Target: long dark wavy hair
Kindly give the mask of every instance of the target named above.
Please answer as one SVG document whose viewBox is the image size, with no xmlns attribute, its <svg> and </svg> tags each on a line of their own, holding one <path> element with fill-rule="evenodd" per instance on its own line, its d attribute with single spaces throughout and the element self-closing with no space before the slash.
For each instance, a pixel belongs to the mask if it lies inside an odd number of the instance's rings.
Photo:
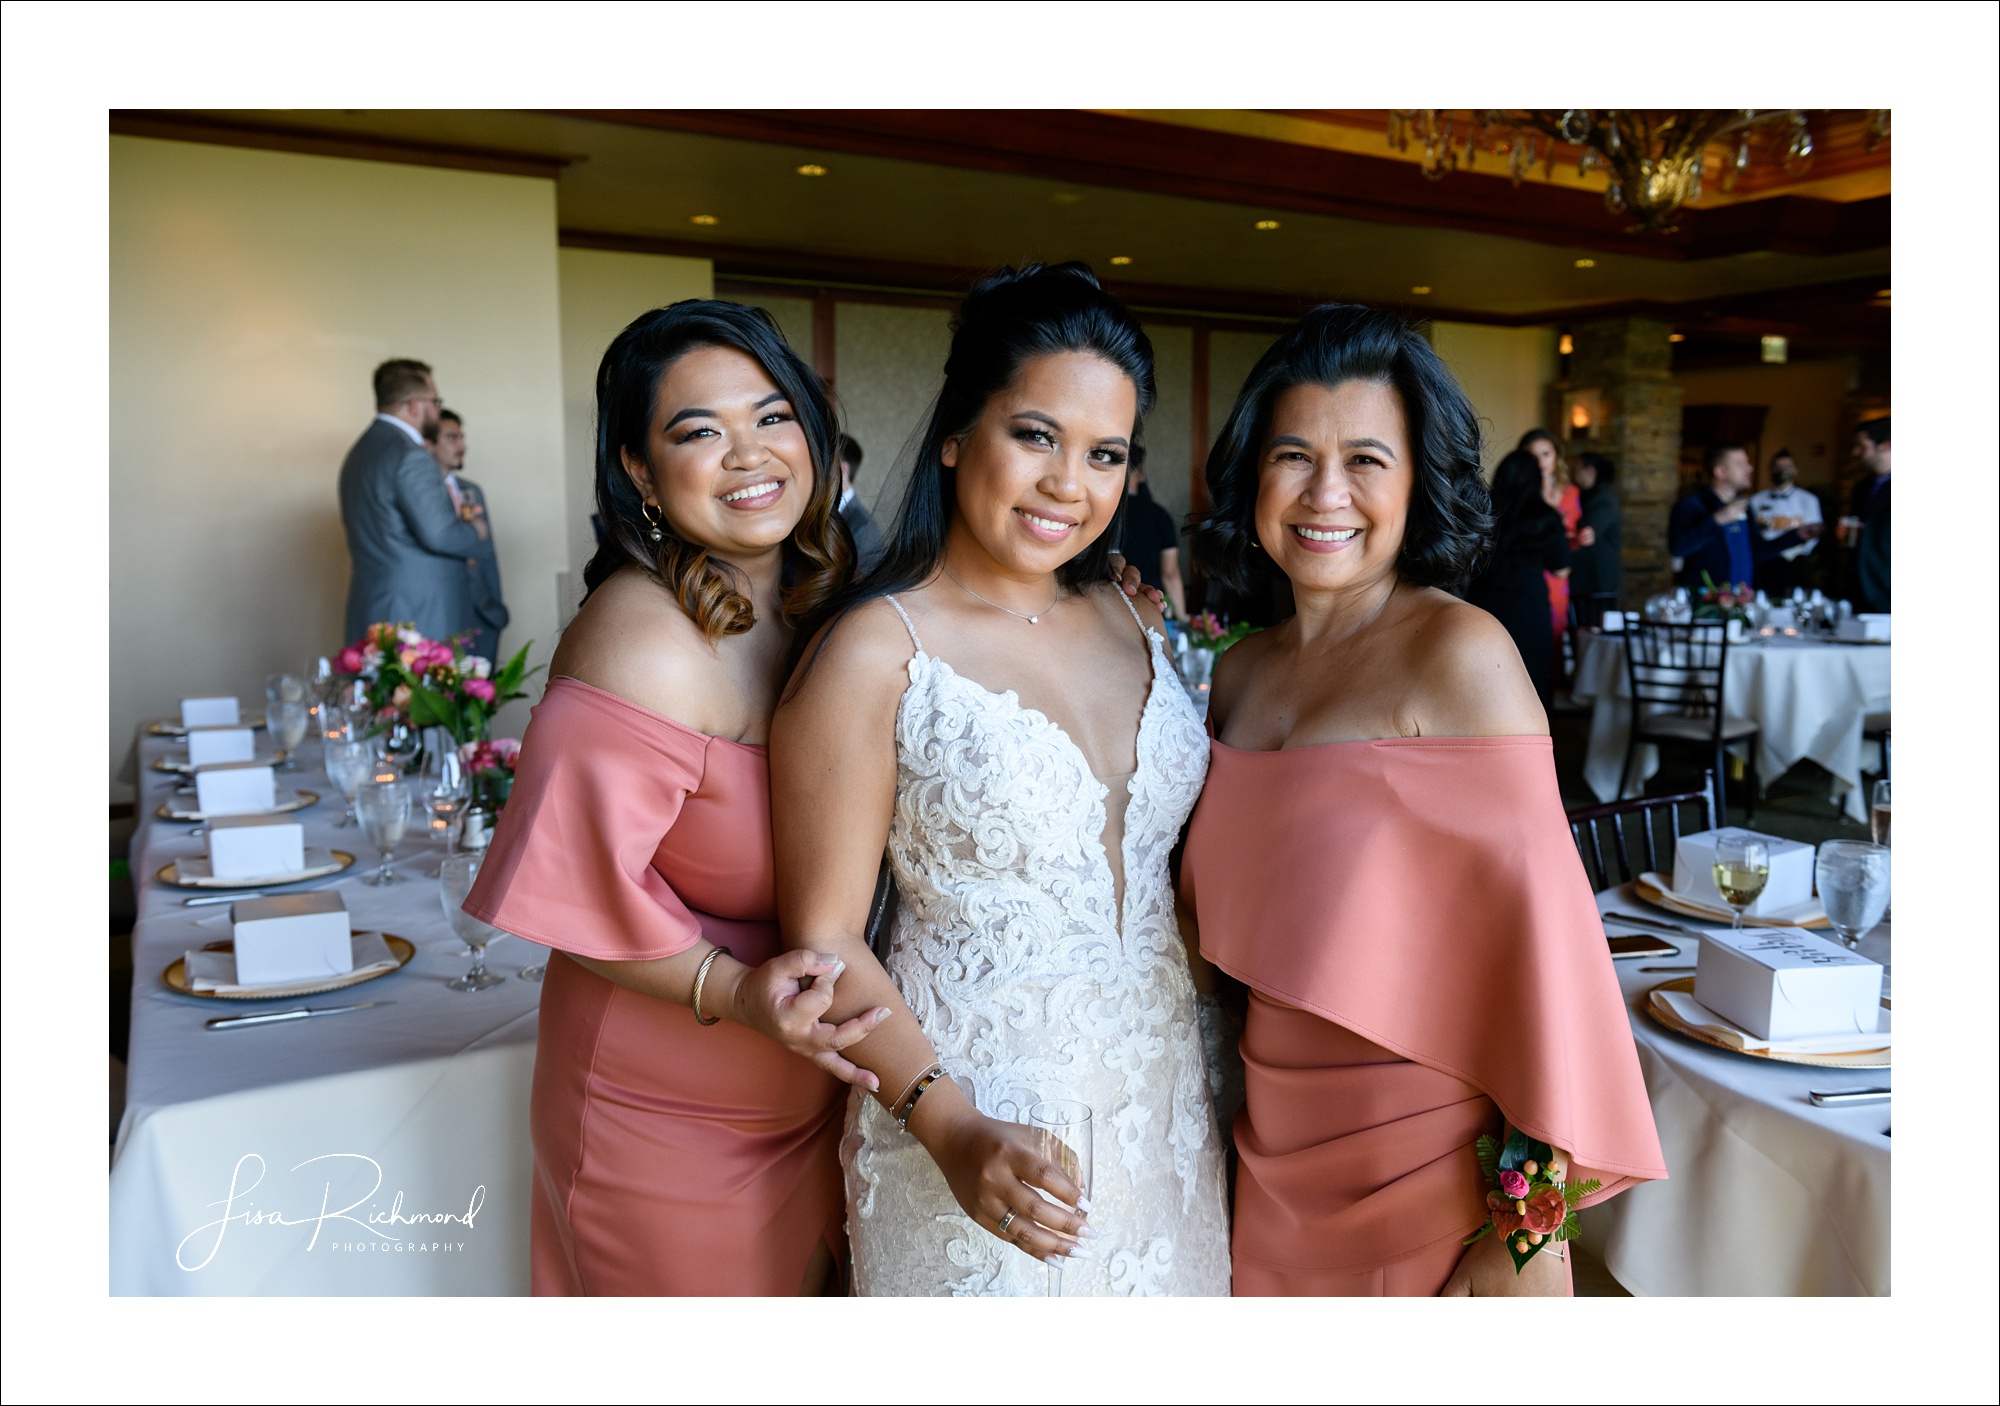
<svg viewBox="0 0 2000 1406">
<path fill-rule="evenodd" d="M 1038 356 L 1076 351 L 1101 357 L 1127 375 L 1137 390 L 1136 436 L 1155 400 L 1153 351 L 1146 333 L 1124 303 L 1103 290 L 1088 264 L 1068 262 L 1003 268 L 975 284 L 958 311 L 941 389 L 917 450 L 909 482 L 882 557 L 867 576 L 831 598 L 803 622 L 794 647 L 798 651 L 819 627 L 873 598 L 908 589 L 930 579 L 940 566 L 956 502 L 956 471 L 942 461 L 944 441 L 970 431 L 993 396 L 1014 382 L 1026 362 Z M 1121 491 L 1117 513 L 1106 529 L 1058 570 L 1059 583 L 1071 589 L 1107 578 L 1109 559 L 1118 541 L 1125 496 Z"/>
<path fill-rule="evenodd" d="M 1329 304 L 1313 309 L 1266 351 L 1249 376 L 1206 462 L 1211 509 L 1194 527 L 1194 555 L 1201 570 L 1238 590 L 1250 587 L 1260 464 L 1275 401 L 1300 384 L 1334 387 L 1353 379 L 1395 386 L 1404 403 L 1416 474 L 1397 571 L 1402 580 L 1418 586 L 1451 587 L 1474 576 L 1492 546 L 1493 518 L 1481 471 L 1481 435 L 1476 411 L 1447 367 L 1413 325 L 1392 313 L 1359 305 Z"/>
<path fill-rule="evenodd" d="M 602 543 L 585 569 L 586 598 L 621 568 L 635 564 L 671 593 L 711 642 L 750 630 L 757 620 L 739 571 L 661 521 L 662 541 L 653 542 L 641 494 L 623 467 L 621 449 L 649 464 L 649 430 L 664 374 L 682 355 L 702 346 L 730 347 L 754 358 L 791 404 L 807 439 L 814 478 L 803 515 L 784 545 L 782 614 L 796 625 L 851 580 L 854 552 L 851 534 L 838 513 L 837 421 L 816 374 L 792 349 L 764 310 L 721 301 L 697 299 L 646 312 L 621 331 L 606 350 L 597 373 L 595 502 L 606 531 Z"/>
</svg>

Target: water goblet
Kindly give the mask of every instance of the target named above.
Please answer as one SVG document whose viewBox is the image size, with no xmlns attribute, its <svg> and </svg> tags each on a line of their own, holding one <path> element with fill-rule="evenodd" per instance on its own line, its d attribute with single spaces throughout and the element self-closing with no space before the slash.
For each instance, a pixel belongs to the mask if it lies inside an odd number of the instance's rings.
<svg viewBox="0 0 2000 1406">
<path fill-rule="evenodd" d="M 326 770 L 330 780 L 339 788 L 346 802 L 346 808 L 341 817 L 334 822 L 335 828 L 351 828 L 356 825 L 355 802 L 357 790 L 374 769 L 374 743 L 369 739 L 344 735 L 337 738 L 330 738 L 326 744 Z"/>
<path fill-rule="evenodd" d="M 352 679 L 343 683 L 340 688 L 337 701 L 338 708 L 347 725 L 358 733 L 366 731 L 373 718 L 374 710 L 366 682 L 360 679 Z"/>
<path fill-rule="evenodd" d="M 1714 881 L 1719 891 L 1732 910 L 1732 929 L 1740 931 L 1744 910 L 1756 901 L 1767 885 L 1769 874 L 1768 848 L 1761 839 L 1749 835 L 1724 833 L 1717 837 L 1713 867 Z"/>
<path fill-rule="evenodd" d="M 291 702 L 304 702 L 311 697 L 310 685 L 304 677 L 287 672 L 268 674 L 266 684 L 267 703 Z"/>
<path fill-rule="evenodd" d="M 304 699 L 276 699 L 267 703 L 266 726 L 279 750 L 280 758 L 275 769 L 290 772 L 300 771 L 295 752 L 306 733 L 310 717 L 310 706 Z"/>
<path fill-rule="evenodd" d="M 423 766 L 422 794 L 429 811 L 429 822 L 432 832 L 444 840 L 447 856 L 456 852 L 456 826 L 470 799 L 470 784 L 457 750 L 447 744 L 427 751 Z"/>
<path fill-rule="evenodd" d="M 500 931 L 464 912 L 463 905 L 474 884 L 484 857 L 483 851 L 447 855 L 440 867 L 440 901 L 453 931 L 472 952 L 473 962 L 468 973 L 446 984 L 449 989 L 471 992 L 483 990 L 503 983 L 506 977 L 488 971 L 485 965 L 485 948 Z"/>
<path fill-rule="evenodd" d="M 1028 1125 L 1034 1132 L 1043 1158 L 1061 1167 L 1087 1198 L 1092 1178 L 1092 1159 L 1093 1126 L 1091 1108 L 1080 1101 L 1064 1098 L 1052 1098 L 1036 1102 L 1027 1111 Z M 1046 1297 L 1062 1297 L 1062 1270 L 1056 1263 L 1048 1267 Z"/>
<path fill-rule="evenodd" d="M 385 764 L 400 775 L 409 773 L 418 762 L 423 743 L 421 733 L 406 721 L 398 721 L 389 727 L 382 741 L 382 753 Z"/>
<path fill-rule="evenodd" d="M 1838 936 L 1850 949 L 1858 947 L 1863 936 L 1881 921 L 1890 901 L 1890 850 L 1887 846 L 1856 840 L 1835 840 L 1821 843 L 1816 856 L 1815 875 L 1820 902 Z"/>
<path fill-rule="evenodd" d="M 391 868 L 391 858 L 405 836 L 410 814 L 410 793 L 399 775 L 385 771 L 377 771 L 357 787 L 354 804 L 364 835 L 379 853 L 381 866 L 364 881 L 373 886 L 386 886 L 404 881 Z"/>
<path fill-rule="evenodd" d="M 1871 800 L 1871 835 L 1874 843 L 1886 848 L 1890 846 L 1891 820 L 1891 780 L 1883 779 L 1873 784 Z"/>
</svg>

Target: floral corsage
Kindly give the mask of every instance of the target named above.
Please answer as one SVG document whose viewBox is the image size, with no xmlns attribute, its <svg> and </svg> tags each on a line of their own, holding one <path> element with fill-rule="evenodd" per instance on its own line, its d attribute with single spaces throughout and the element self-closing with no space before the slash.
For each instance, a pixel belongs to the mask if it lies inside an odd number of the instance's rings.
<svg viewBox="0 0 2000 1406">
<path fill-rule="evenodd" d="M 1500 1234 L 1519 1274 L 1543 1246 L 1573 1239 L 1581 1232 L 1575 1209 L 1580 1201 L 1602 1187 L 1597 1179 L 1567 1185 L 1555 1175 L 1553 1148 L 1512 1129 L 1503 1144 L 1488 1136 L 1481 1136 L 1474 1145 L 1480 1166 L 1491 1188 L 1486 1197 L 1490 1220 L 1464 1242 L 1468 1247 L 1492 1231 Z"/>
</svg>

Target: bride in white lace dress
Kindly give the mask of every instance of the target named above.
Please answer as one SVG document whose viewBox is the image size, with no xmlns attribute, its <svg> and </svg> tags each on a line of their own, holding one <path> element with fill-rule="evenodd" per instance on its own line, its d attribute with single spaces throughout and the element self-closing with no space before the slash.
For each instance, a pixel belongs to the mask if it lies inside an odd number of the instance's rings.
<svg viewBox="0 0 2000 1406">
<path fill-rule="evenodd" d="M 1150 349 L 1131 315 L 1078 267 L 996 275 L 968 298 L 911 491 L 882 567 L 831 615 L 772 728 L 772 772 L 781 918 L 788 940 L 844 959 L 829 1022 L 885 1006 L 890 1014 L 862 1042 L 820 1060 L 876 1091 L 852 1098 L 842 1147 L 855 1289 L 862 1294 L 1044 1294 L 1049 1260 L 1062 1265 L 1065 1294 L 1227 1294 L 1230 1276 L 1223 1162 L 1167 861 L 1206 774 L 1206 737 L 1153 626 L 1105 579 L 1106 534 L 1125 491 L 1126 454 L 1152 390 Z M 1021 1126 L 1036 1100 L 1074 1098 L 1092 1108 L 1096 1147 L 1087 1197 Z M 901 901 L 879 964 L 862 938 L 884 847 Z"/>
</svg>

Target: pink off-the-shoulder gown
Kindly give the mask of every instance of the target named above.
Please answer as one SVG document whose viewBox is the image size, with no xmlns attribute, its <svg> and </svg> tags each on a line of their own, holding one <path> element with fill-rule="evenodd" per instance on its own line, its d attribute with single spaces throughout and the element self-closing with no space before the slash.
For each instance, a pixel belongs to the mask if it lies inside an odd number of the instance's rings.
<svg viewBox="0 0 2000 1406">
<path fill-rule="evenodd" d="M 733 1023 L 698 1027 L 691 1010 L 614 985 L 561 954 L 629 962 L 673 956 L 705 938 L 753 965 L 778 954 L 766 749 L 710 737 L 578 680 L 557 677 L 531 715 L 510 800 L 465 910 L 503 930 L 555 948 L 544 983 L 531 1107 L 535 1168 L 531 1231 L 533 1292 L 551 1295 L 797 1295 L 816 1242 L 841 1250 L 842 1189 L 837 1154 L 844 1086 L 808 1062 Z"/>
<path fill-rule="evenodd" d="M 1602 1180 L 1588 1204 L 1666 1172 L 1599 916 L 1562 813 L 1548 737 L 1383 739 L 1257 753 L 1214 742 L 1206 787 L 1193 817 L 1183 865 L 1183 894 L 1198 918 L 1203 956 L 1252 988 L 1244 1037 L 1245 1099 L 1234 1130 L 1240 1157 L 1232 1248 L 1233 1291 L 1242 1295 L 1435 1295 L 1446 1285 L 1469 1234 L 1487 1218 L 1475 1141 L 1508 1123 L 1571 1154 L 1573 1180 Z"/>
</svg>

